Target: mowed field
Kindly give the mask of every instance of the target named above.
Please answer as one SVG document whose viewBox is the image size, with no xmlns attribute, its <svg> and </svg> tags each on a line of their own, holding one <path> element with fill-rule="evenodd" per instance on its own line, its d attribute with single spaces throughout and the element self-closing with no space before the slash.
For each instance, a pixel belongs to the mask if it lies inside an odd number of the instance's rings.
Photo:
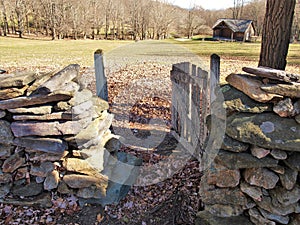
<svg viewBox="0 0 300 225">
<path fill-rule="evenodd" d="M 103 49 L 105 53 L 122 46 L 130 44 L 134 47 L 134 41 L 117 41 L 95 40 L 61 40 L 57 41 L 29 39 L 9 38 L 0 37 L 0 68 L 11 71 L 12 70 L 24 69 L 29 70 L 59 68 L 73 63 L 77 63 L 84 67 L 93 66 L 93 52 L 98 49 Z M 165 40 L 157 42 L 166 42 L 172 44 L 179 45 L 199 56 L 208 64 L 210 55 L 215 53 L 221 56 L 221 75 L 224 77 L 233 72 L 240 72 L 243 66 L 257 66 L 259 58 L 260 47 L 260 43 L 247 43 L 225 42 L 195 41 L 197 40 L 189 41 Z M 289 50 L 287 71 L 294 73 L 300 73 L 300 44 L 291 44 Z M 160 50 L 164 53 L 164 48 Z"/>
</svg>

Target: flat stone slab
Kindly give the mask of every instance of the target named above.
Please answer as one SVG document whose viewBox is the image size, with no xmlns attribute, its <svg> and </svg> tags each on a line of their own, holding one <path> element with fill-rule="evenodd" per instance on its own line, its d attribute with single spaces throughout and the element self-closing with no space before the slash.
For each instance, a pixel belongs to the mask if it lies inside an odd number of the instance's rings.
<svg viewBox="0 0 300 225">
<path fill-rule="evenodd" d="M 14 109 L 23 107 L 27 106 L 31 106 L 48 103 L 53 102 L 57 102 L 61 101 L 68 100 L 72 97 L 72 94 L 67 92 L 56 92 L 58 93 L 54 93 L 47 95 L 36 95 L 29 97 L 20 97 L 12 99 L 0 101 L 0 109 L 4 110 L 5 109 Z"/>
<path fill-rule="evenodd" d="M 73 120 L 73 115 L 70 113 L 59 112 L 57 113 L 48 114 L 42 115 L 14 115 L 13 118 L 16 121 L 42 121 L 59 120 L 66 120 L 68 121 Z"/>
<path fill-rule="evenodd" d="M 28 137 L 24 138 L 16 138 L 14 141 L 14 145 L 38 151 L 51 153 L 56 154 L 63 154 L 65 150 L 66 150 L 68 146 L 67 146 L 66 142 L 63 141 L 59 139 L 45 138 Z"/>
<path fill-rule="evenodd" d="M 38 76 L 38 74 L 36 73 L 22 73 L 18 74 L 13 74 L 7 75 L 9 74 L 0 75 L 0 88 L 20 87 L 22 87 L 34 81 Z"/>
<path fill-rule="evenodd" d="M 228 118 L 227 123 L 226 133 L 231 137 L 240 141 L 244 142 L 264 148 L 269 149 L 277 149 L 289 151 L 300 151 L 299 145 L 300 141 L 300 125 L 293 119 L 286 118 L 282 118 L 273 113 L 251 114 L 243 113 L 233 115 Z"/>
<path fill-rule="evenodd" d="M 24 95 L 25 92 L 28 88 L 28 86 L 24 86 L 23 88 L 12 88 L 4 89 L 0 90 L 0 100 L 4 100 L 18 97 Z"/>
<path fill-rule="evenodd" d="M 50 114 L 52 111 L 52 106 L 42 106 L 38 107 L 22 108 L 8 109 L 9 112 L 16 114 L 30 114 L 39 115 Z"/>
<path fill-rule="evenodd" d="M 8 122 L 4 120 L 0 120 L 0 143 L 2 144 L 9 145 L 13 143 L 14 136 L 13 136 L 10 126 L 9 122 Z"/>
<path fill-rule="evenodd" d="M 195 225 L 253 225 L 253 224 L 247 217 L 243 216 L 239 216 L 226 218 L 220 217 L 215 216 L 210 213 L 206 211 L 202 211 L 197 213 L 197 217 L 198 217 L 195 222 Z"/>
<path fill-rule="evenodd" d="M 291 84 L 269 84 L 263 85 L 262 84 L 261 89 L 271 94 L 275 94 L 284 96 L 294 98 L 300 98 L 300 83 L 293 83 Z"/>
</svg>

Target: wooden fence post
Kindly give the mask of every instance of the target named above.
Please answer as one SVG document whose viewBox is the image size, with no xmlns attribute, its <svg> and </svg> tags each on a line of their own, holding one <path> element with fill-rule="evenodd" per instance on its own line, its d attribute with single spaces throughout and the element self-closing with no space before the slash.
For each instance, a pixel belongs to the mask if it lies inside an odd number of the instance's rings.
<svg viewBox="0 0 300 225">
<path fill-rule="evenodd" d="M 107 80 L 105 76 L 103 60 L 103 51 L 100 49 L 98 49 L 94 54 L 94 64 L 95 68 L 96 84 L 96 90 L 97 96 L 101 98 L 106 101 L 108 101 L 108 93 Z"/>
<path fill-rule="evenodd" d="M 220 79 L 220 58 L 218 55 L 214 54 L 212 55 L 211 56 L 210 73 L 210 105 L 216 98 L 215 89 L 219 83 Z"/>
</svg>

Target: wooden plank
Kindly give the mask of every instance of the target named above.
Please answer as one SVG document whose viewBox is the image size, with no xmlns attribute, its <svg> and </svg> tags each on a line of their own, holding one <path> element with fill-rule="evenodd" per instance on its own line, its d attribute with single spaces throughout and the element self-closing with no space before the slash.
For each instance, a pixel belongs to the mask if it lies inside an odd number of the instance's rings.
<svg viewBox="0 0 300 225">
<path fill-rule="evenodd" d="M 106 101 L 108 101 L 108 94 L 107 79 L 105 75 L 104 69 L 103 58 L 103 51 L 100 49 L 94 53 L 94 64 L 95 68 L 96 84 L 96 89 L 97 96 L 101 98 Z"/>
</svg>

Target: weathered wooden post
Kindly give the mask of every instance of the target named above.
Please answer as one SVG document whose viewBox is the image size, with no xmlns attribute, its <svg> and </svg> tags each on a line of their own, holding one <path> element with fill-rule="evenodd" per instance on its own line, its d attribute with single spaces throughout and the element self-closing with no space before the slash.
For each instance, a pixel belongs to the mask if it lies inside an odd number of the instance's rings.
<svg viewBox="0 0 300 225">
<path fill-rule="evenodd" d="M 104 69 L 103 58 L 103 51 L 100 49 L 98 49 L 94 54 L 94 64 L 95 68 L 96 84 L 96 90 L 97 96 L 107 101 L 108 101 L 108 94 L 107 79 L 105 75 Z"/>
<path fill-rule="evenodd" d="M 210 75 L 210 105 L 215 99 L 216 101 L 216 95 L 215 90 L 218 84 L 219 84 L 220 78 L 220 58 L 218 55 L 214 54 L 212 56 L 211 54 Z"/>
</svg>

